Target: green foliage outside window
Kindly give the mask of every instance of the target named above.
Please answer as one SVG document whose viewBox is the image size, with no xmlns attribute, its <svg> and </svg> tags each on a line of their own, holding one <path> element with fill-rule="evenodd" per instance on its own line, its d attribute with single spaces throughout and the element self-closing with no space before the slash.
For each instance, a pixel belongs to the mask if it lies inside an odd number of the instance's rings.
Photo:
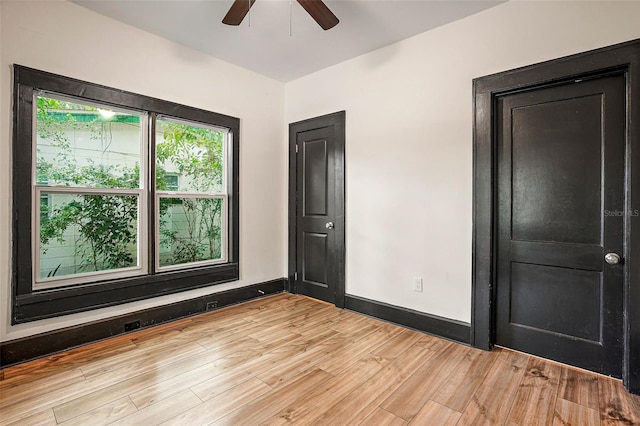
<svg viewBox="0 0 640 426">
<path fill-rule="evenodd" d="M 203 193 L 221 193 L 223 185 L 223 153 L 224 133 L 218 130 L 159 120 L 156 126 L 163 136 L 156 148 L 156 190 L 165 190 L 172 181 L 165 168 L 170 165 L 180 177 L 178 192 Z M 182 197 L 178 194 L 174 197 L 160 199 L 160 246 L 169 250 L 170 255 L 160 255 L 160 267 L 221 258 L 222 220 L 222 204 L 219 199 Z M 182 218 L 180 226 L 171 218 L 177 214 Z"/>
<path fill-rule="evenodd" d="M 58 275 L 107 270 L 135 266 L 138 240 L 138 199 L 136 195 L 71 194 L 49 193 L 49 202 L 40 204 L 40 236 L 41 256 L 45 257 L 54 243 L 63 244 L 72 238 L 76 257 L 83 260 L 75 265 L 63 265 L 74 269 Z M 133 115 L 102 116 L 97 108 L 40 96 L 37 100 L 37 132 L 40 140 L 46 140 L 53 152 L 46 154 L 38 147 L 36 170 L 37 183 L 55 186 L 117 189 L 138 189 L 141 177 L 139 161 L 133 165 L 120 162 L 96 162 L 89 158 L 82 161 L 77 160 L 68 136 L 70 131 L 80 131 L 90 135 L 91 140 L 107 142 L 105 150 L 110 149 L 111 123 L 132 123 L 139 131 L 140 117 Z M 179 175 L 180 191 L 195 192 L 221 192 L 223 183 L 223 166 L 222 153 L 224 132 L 166 121 L 158 121 L 162 137 L 156 148 L 156 187 L 157 191 L 174 190 L 175 174 Z M 221 258 L 222 201 L 218 199 L 177 197 L 160 199 L 160 245 L 165 249 L 160 258 L 161 266 L 173 265 Z M 61 265 L 54 266 L 48 269 L 41 269 L 40 277 L 57 275 Z"/>
</svg>

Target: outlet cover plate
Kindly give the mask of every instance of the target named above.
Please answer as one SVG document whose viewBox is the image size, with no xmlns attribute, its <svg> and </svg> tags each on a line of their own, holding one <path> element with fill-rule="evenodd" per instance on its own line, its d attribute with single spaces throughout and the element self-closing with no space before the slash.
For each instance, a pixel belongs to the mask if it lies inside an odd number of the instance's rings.
<svg viewBox="0 0 640 426">
<path fill-rule="evenodd" d="M 423 292 L 423 281 L 421 277 L 414 277 L 413 280 L 413 291 L 416 292 Z"/>
</svg>

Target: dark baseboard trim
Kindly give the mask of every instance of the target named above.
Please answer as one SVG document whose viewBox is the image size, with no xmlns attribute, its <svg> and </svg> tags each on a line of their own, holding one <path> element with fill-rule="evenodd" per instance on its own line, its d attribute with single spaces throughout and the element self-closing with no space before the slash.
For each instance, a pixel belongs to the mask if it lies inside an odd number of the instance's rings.
<svg viewBox="0 0 640 426">
<path fill-rule="evenodd" d="M 470 325 L 463 322 L 428 314 L 402 307 L 392 305 L 351 295 L 345 295 L 345 309 L 347 309 L 411 328 L 441 337 L 467 344 L 470 342 Z"/>
<path fill-rule="evenodd" d="M 155 326 L 164 323 L 192 316 L 224 307 L 284 291 L 287 283 L 285 277 L 270 281 L 208 295 L 105 319 L 74 326 L 0 343 L 0 369 L 53 354 L 130 332 Z M 139 322 L 139 326 L 132 330 L 125 331 L 125 325 Z"/>
</svg>

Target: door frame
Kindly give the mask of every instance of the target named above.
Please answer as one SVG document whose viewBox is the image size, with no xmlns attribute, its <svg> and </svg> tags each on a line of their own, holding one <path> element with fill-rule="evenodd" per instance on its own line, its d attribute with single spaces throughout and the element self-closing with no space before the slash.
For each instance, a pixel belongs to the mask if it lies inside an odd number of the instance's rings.
<svg viewBox="0 0 640 426">
<path fill-rule="evenodd" d="M 346 255 L 345 246 L 345 121 L 346 115 L 345 111 L 341 111 L 289 124 L 289 181 L 288 204 L 288 270 L 287 291 L 295 294 L 295 275 L 297 266 L 297 211 L 296 207 L 297 185 L 296 134 L 303 132 L 328 127 L 334 127 L 335 143 L 335 170 L 333 171 L 336 175 L 335 184 L 335 197 L 336 217 L 334 221 L 337 247 L 331 250 L 330 256 L 339 259 L 336 266 L 337 272 L 335 306 L 344 309 L 345 291 L 345 259 Z"/>
<path fill-rule="evenodd" d="M 495 111 L 498 96 L 539 87 L 546 87 L 581 79 L 592 78 L 612 73 L 625 75 L 626 81 L 627 103 L 625 165 L 625 208 L 627 212 L 640 209 L 640 103 L 632 100 L 640 100 L 640 39 L 512 70 L 474 79 L 473 84 L 474 97 L 473 102 L 473 205 L 471 345 L 481 349 L 490 350 L 495 343 L 496 284 L 496 243 L 497 181 Z M 640 260 L 640 217 L 625 215 L 624 234 L 624 254 L 623 337 L 624 341 L 622 374 L 625 387 L 632 393 L 640 394 L 640 308 Z"/>
</svg>

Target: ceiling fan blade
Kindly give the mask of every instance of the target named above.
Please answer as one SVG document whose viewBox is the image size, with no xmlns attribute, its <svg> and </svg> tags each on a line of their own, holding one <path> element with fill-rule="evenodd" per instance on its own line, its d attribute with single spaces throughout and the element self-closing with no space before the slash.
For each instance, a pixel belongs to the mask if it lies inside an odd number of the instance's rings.
<svg viewBox="0 0 640 426">
<path fill-rule="evenodd" d="M 235 0 L 234 2 L 225 16 L 222 21 L 225 24 L 229 25 L 238 26 L 243 20 L 256 0 Z"/>
<path fill-rule="evenodd" d="M 322 0 L 297 0 L 298 2 L 320 26 L 325 30 L 332 28 L 339 23 L 339 19 L 335 16 Z"/>
</svg>

